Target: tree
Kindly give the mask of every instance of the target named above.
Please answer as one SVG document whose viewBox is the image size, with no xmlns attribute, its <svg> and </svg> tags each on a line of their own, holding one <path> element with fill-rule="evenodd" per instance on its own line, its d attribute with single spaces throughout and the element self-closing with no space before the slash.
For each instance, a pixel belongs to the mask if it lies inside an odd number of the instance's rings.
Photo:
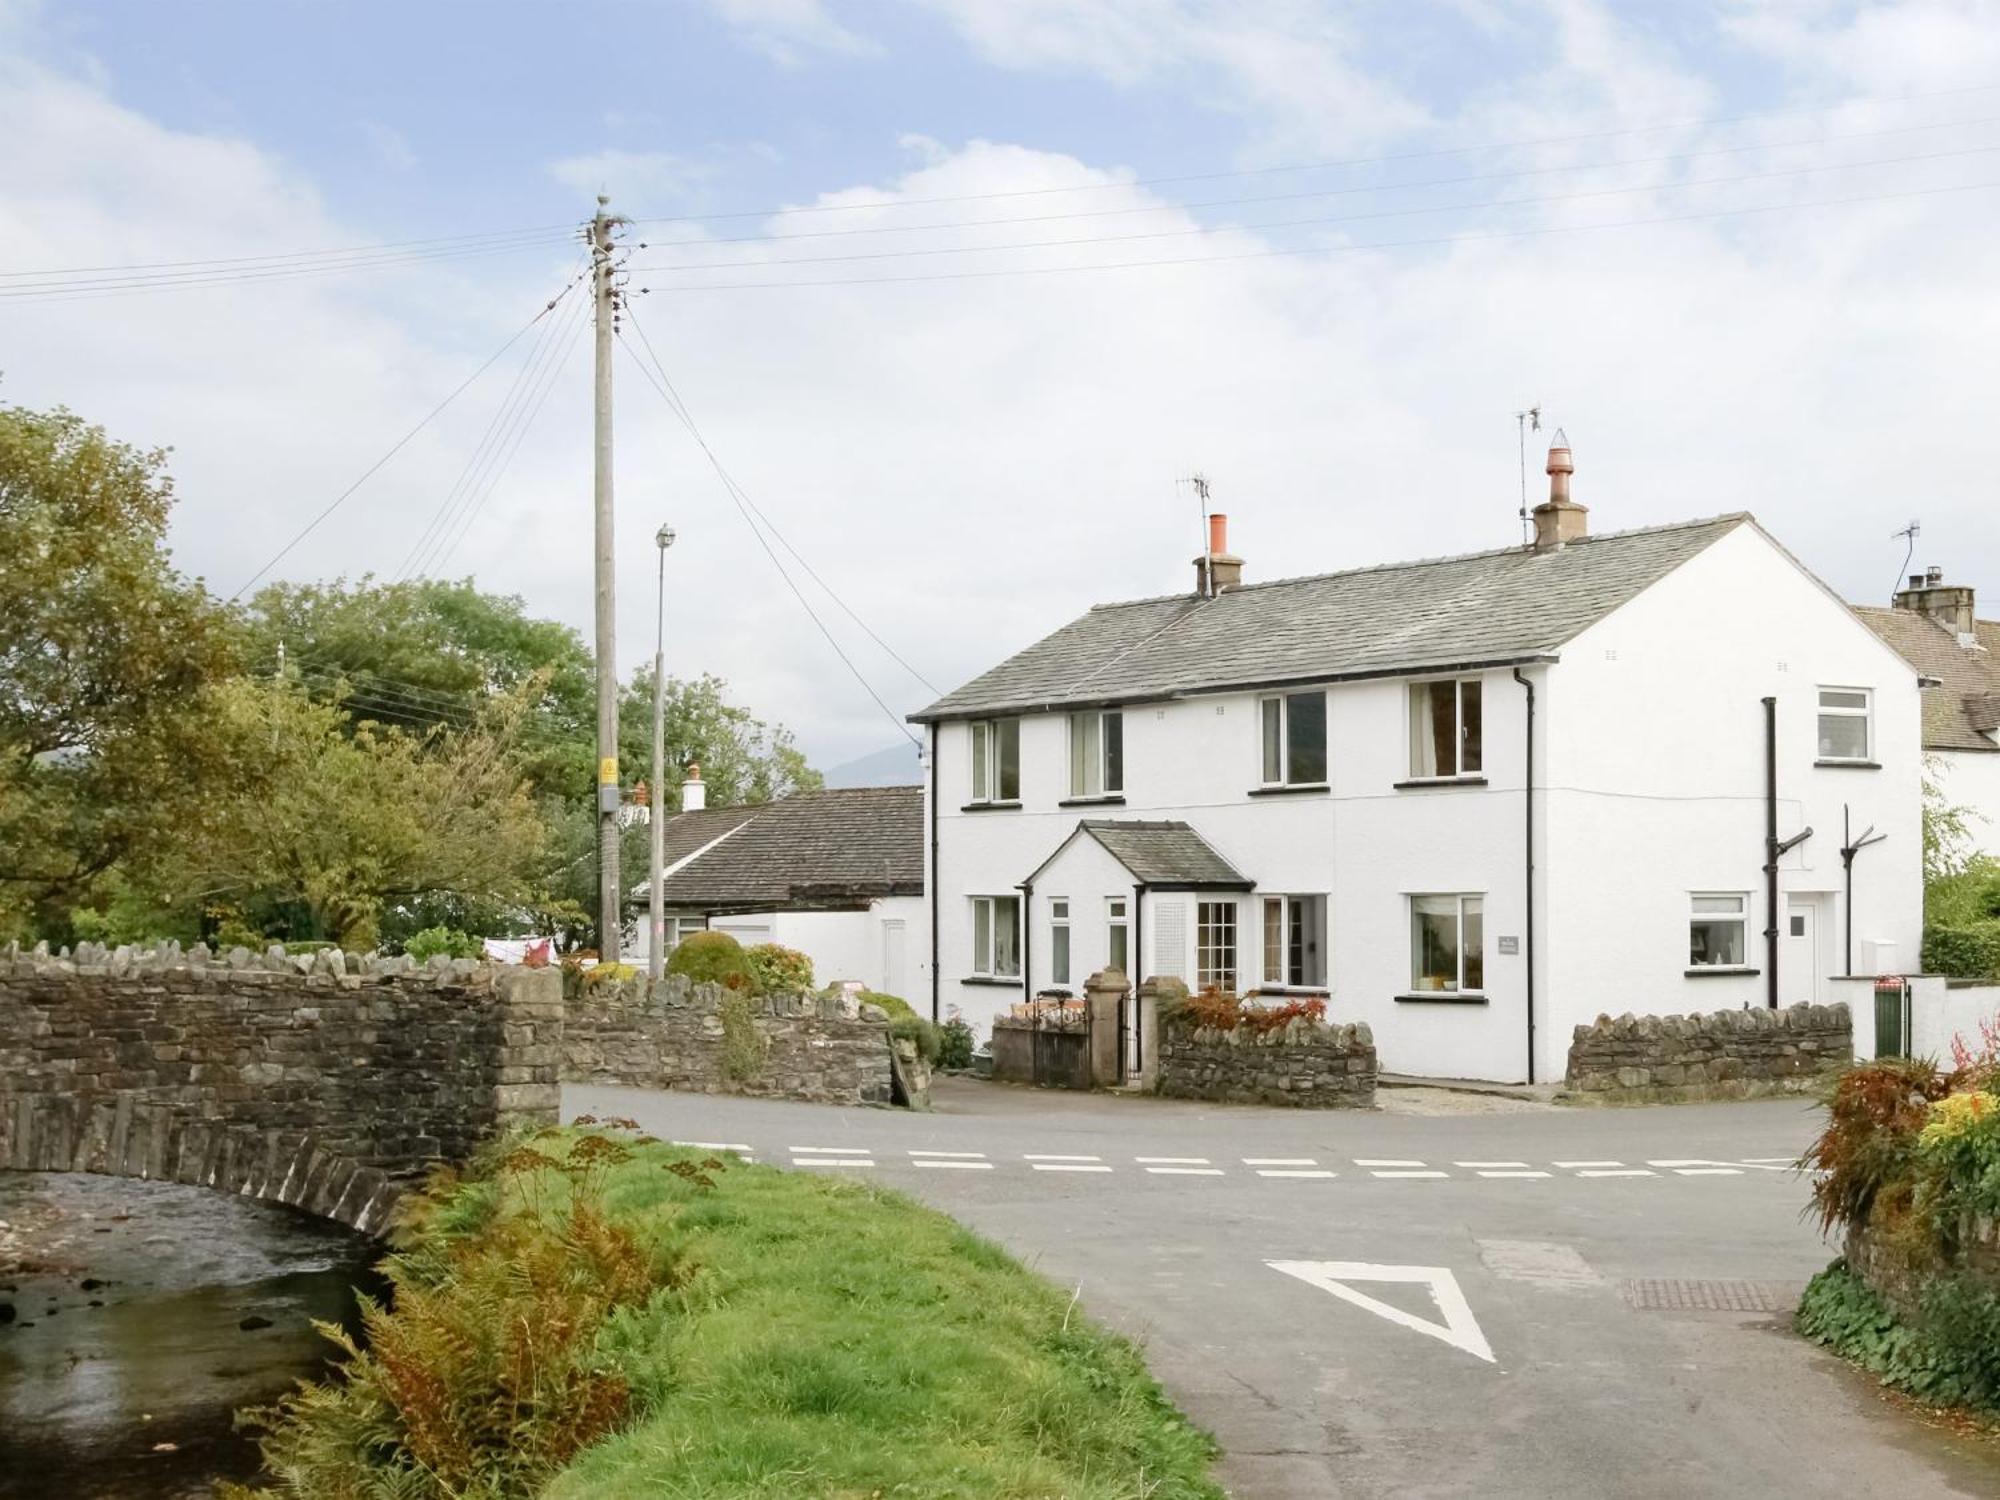
<svg viewBox="0 0 2000 1500">
<path fill-rule="evenodd" d="M 727 685 L 721 678 L 706 674 L 690 682 L 668 677 L 665 699 L 665 754 L 669 784 L 654 805 L 678 809 L 680 769 L 691 763 L 699 764 L 711 807 L 766 802 L 823 786 L 823 777 L 809 765 L 788 728 L 768 723 L 726 697 Z M 620 768 L 628 785 L 650 776 L 653 679 L 650 666 L 637 672 L 620 699 Z"/>
<path fill-rule="evenodd" d="M 239 678 L 212 693 L 212 730 L 241 772 L 145 871 L 168 906 L 196 900 L 242 913 L 256 930 L 332 940 L 353 948 L 373 946 L 385 907 L 447 898 L 497 909 L 520 905 L 536 897 L 545 831 L 530 790 L 511 757 L 507 721 L 422 733 L 353 719 L 337 706 L 313 699 L 295 685 Z"/>
<path fill-rule="evenodd" d="M 0 931 L 24 932 L 53 922 L 120 860 L 148 846 L 183 817 L 216 765 L 205 738 L 203 696 L 236 657 L 232 626 L 225 612 L 172 567 L 164 537 L 173 495 L 163 450 L 142 451 L 116 442 L 68 411 L 0 407 L 0 553 L 7 570 L 0 596 Z"/>
</svg>

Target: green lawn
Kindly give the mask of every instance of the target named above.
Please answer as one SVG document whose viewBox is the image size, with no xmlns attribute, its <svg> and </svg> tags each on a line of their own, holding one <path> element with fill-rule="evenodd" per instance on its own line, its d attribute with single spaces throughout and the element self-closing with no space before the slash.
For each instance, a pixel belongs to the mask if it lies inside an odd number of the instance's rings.
<svg viewBox="0 0 2000 1500">
<path fill-rule="evenodd" d="M 665 1161 L 701 1155 L 650 1144 L 608 1174 L 604 1193 L 614 1218 L 636 1221 L 671 1215 L 676 1243 L 696 1269 L 654 1350 L 666 1388 L 638 1423 L 586 1450 L 546 1491 L 551 1500 L 732 1496 L 1068 1497 L 1072 1500 L 1185 1500 L 1222 1495 L 1206 1475 L 1213 1444 L 1168 1404 L 1131 1345 L 1094 1327 L 1060 1290 L 950 1219 L 891 1191 L 728 1161 L 706 1188 L 660 1169 Z"/>
</svg>

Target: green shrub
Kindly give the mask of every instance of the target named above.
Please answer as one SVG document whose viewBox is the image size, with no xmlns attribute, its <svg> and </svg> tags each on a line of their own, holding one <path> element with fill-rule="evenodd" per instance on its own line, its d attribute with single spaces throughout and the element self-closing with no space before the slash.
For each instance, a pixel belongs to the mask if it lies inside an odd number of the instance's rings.
<svg viewBox="0 0 2000 1500">
<path fill-rule="evenodd" d="M 940 1030 L 937 1067 L 948 1070 L 965 1070 L 971 1067 L 975 1044 L 973 1029 L 962 1018 L 954 1016 L 943 1024 Z"/>
<path fill-rule="evenodd" d="M 811 993 L 815 987 L 813 966 L 810 957 L 803 952 L 774 943 L 753 945 L 745 951 L 745 957 L 760 993 Z"/>
<path fill-rule="evenodd" d="M 887 1013 L 891 1021 L 900 1017 L 917 1018 L 917 1013 L 908 1002 L 897 996 L 865 989 L 858 997 L 859 1003 L 876 1005 Z"/>
<path fill-rule="evenodd" d="M 1915 1322 L 1903 1322 L 1869 1286 L 1837 1260 L 1813 1279 L 1803 1294 L 1795 1321 L 1799 1332 L 1862 1365 L 1896 1388 L 1928 1402 L 2000 1408 L 2000 1294 L 1957 1276 L 1936 1277 L 1925 1284 Z"/>
<path fill-rule="evenodd" d="M 932 1022 L 912 1014 L 892 1016 L 888 1031 L 892 1038 L 914 1042 L 920 1058 L 934 1065 L 939 1059 L 941 1048 L 939 1030 Z"/>
<path fill-rule="evenodd" d="M 731 989 L 721 1000 L 718 1013 L 722 1029 L 722 1062 L 725 1075 L 735 1082 L 749 1082 L 761 1075 L 769 1051 L 769 1040 L 756 1024 L 756 1010 L 749 994 L 739 989 Z"/>
<path fill-rule="evenodd" d="M 1953 925 L 1928 925 L 1923 936 L 1921 958 L 1924 971 L 1953 977 L 2000 981 L 2000 919 L 1986 918 Z"/>
<path fill-rule="evenodd" d="M 732 935 L 718 931 L 701 931 L 683 938 L 670 954 L 665 967 L 667 973 L 685 976 L 697 983 L 715 983 L 732 990 L 751 991 L 756 990 L 756 980 L 742 947 Z"/>
<path fill-rule="evenodd" d="M 483 956 L 484 950 L 480 940 L 460 930 L 440 926 L 423 929 L 411 935 L 405 943 L 405 954 L 418 962 L 427 962 L 432 956 L 441 955 L 455 959 L 475 959 Z"/>
<path fill-rule="evenodd" d="M 1927 926 L 1955 927 L 2000 918 L 2000 861 L 1982 855 L 1969 861 L 1963 868 L 1926 879 L 1924 910 Z"/>
<path fill-rule="evenodd" d="M 1928 1122 L 1930 1103 L 1949 1091 L 1934 1063 L 1920 1059 L 1881 1059 L 1848 1069 L 1836 1081 L 1827 1103 L 1829 1119 L 1825 1130 L 1804 1155 L 1804 1165 L 1813 1171 L 1812 1202 L 1823 1232 L 1865 1222 L 1877 1195 L 1890 1185 L 1899 1185 L 1908 1193 L 1918 1134 Z"/>
<path fill-rule="evenodd" d="M 1915 1163 L 1919 1178 L 1919 1197 L 1947 1253 L 1955 1246 L 1959 1226 L 1965 1214 L 1984 1219 L 2000 1218 L 2000 1096 L 1979 1089 L 1955 1093 L 1931 1104 L 1928 1119 L 1917 1139 Z"/>
</svg>

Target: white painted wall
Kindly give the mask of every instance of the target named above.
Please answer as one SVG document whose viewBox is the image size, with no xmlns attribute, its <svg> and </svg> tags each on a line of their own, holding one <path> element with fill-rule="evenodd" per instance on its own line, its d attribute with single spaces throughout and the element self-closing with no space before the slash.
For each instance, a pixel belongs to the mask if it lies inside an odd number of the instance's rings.
<svg viewBox="0 0 2000 1500">
<path fill-rule="evenodd" d="M 1982 1026 L 2000 1025 L 2000 986 L 1968 984 L 1938 976 L 1910 976 L 1910 1052 L 1914 1057 L 1928 1058 L 1947 1068 L 1951 1067 L 1954 1039 L 1961 1040 L 1976 1054 L 1982 1047 Z M 1853 1014 L 1856 1057 L 1865 1059 L 1877 1056 L 1881 1039 L 1876 1034 L 1872 978 L 1861 977 L 1836 983 L 1837 998 L 1848 1000 Z"/>
<path fill-rule="evenodd" d="M 1948 804 L 1965 810 L 1972 851 L 2000 860 L 2000 746 L 1991 752 L 1969 751 L 1941 751 L 1932 753 L 1933 772 Z"/>
<path fill-rule="evenodd" d="M 1549 690 L 1548 853 L 1546 1026 L 1540 1049 L 1542 1070 L 1560 1070 L 1572 1029 L 1602 1012 L 1677 1013 L 1765 1003 L 1764 975 L 1686 978 L 1689 897 L 1694 891 L 1750 892 L 1748 966 L 1765 969 L 1763 696 L 1778 697 L 1779 836 L 1812 827 L 1814 835 L 1780 862 L 1781 909 L 1793 893 L 1817 895 L 1820 952 L 1815 968 L 1781 959 L 1781 1003 L 1834 998 L 1825 977 L 1843 971 L 1842 807 L 1848 804 L 1855 833 L 1870 825 L 1888 838 L 1858 855 L 1855 867 L 1855 965 L 1866 964 L 1871 941 L 1893 944 L 1893 968 L 1916 968 L 1921 928 L 1920 750 L 1916 676 L 1911 668 L 1753 528 L 1735 531 L 1565 646 Z M 1876 770 L 1816 767 L 1817 689 L 1822 685 L 1873 689 Z"/>
<path fill-rule="evenodd" d="M 928 937 L 928 905 L 922 896 L 900 896 L 874 900 L 865 912 L 779 911 L 719 915 L 709 918 L 709 928 L 728 932 L 746 945 L 772 941 L 805 953 L 812 959 L 817 984 L 822 987 L 840 980 L 858 980 L 869 988 L 902 996 L 923 1014 L 928 1003 L 926 953 Z M 897 973 L 895 925 L 901 923 L 901 965 Z"/>
</svg>

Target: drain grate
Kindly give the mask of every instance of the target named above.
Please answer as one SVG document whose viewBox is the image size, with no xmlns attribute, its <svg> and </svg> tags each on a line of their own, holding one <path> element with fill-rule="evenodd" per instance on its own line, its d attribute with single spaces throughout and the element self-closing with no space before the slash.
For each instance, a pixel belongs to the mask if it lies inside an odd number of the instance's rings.
<svg viewBox="0 0 2000 1500">
<path fill-rule="evenodd" d="M 1637 1310 L 1676 1310 L 1778 1313 L 1790 1310 L 1797 1303 L 1797 1289 L 1771 1284 L 1738 1280 L 1698 1280 L 1671 1278 L 1628 1279 L 1623 1286 L 1628 1305 Z"/>
</svg>

